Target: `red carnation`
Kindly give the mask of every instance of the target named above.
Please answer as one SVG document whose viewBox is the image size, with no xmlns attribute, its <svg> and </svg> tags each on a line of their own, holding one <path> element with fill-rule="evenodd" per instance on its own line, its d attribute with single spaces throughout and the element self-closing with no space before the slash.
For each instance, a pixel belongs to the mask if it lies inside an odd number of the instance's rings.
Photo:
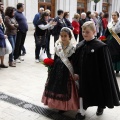
<svg viewBox="0 0 120 120">
<path fill-rule="evenodd" d="M 100 36 L 99 38 L 101 41 L 105 41 L 106 40 L 106 36 Z"/>
<path fill-rule="evenodd" d="M 50 58 L 46 58 L 46 60 L 45 58 L 43 62 L 44 64 L 44 65 L 48 66 L 52 66 L 54 64 L 54 60 Z"/>
</svg>

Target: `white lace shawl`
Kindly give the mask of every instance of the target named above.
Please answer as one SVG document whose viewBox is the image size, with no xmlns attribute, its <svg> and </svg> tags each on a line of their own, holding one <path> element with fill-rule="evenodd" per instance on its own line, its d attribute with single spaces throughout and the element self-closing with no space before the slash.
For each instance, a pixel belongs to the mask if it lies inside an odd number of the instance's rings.
<svg viewBox="0 0 120 120">
<path fill-rule="evenodd" d="M 118 21 L 115 25 L 114 22 L 113 21 L 108 24 L 108 29 L 112 29 L 115 33 L 120 33 L 120 21 Z"/>
</svg>

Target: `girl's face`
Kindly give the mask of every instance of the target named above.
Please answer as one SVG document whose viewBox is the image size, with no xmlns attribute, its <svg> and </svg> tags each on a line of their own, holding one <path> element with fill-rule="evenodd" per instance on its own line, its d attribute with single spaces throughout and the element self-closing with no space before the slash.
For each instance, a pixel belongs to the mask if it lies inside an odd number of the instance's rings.
<svg viewBox="0 0 120 120">
<path fill-rule="evenodd" d="M 64 31 L 60 33 L 61 39 L 63 43 L 69 43 L 70 42 L 70 38 L 68 33 Z"/>
<path fill-rule="evenodd" d="M 117 21 L 118 19 L 118 17 L 116 13 L 112 13 L 112 17 L 113 21 Z"/>
<path fill-rule="evenodd" d="M 95 34 L 95 31 L 92 30 L 88 27 L 85 28 L 87 29 L 83 29 L 82 32 L 82 33 L 84 40 L 89 41 L 93 39 Z"/>
</svg>

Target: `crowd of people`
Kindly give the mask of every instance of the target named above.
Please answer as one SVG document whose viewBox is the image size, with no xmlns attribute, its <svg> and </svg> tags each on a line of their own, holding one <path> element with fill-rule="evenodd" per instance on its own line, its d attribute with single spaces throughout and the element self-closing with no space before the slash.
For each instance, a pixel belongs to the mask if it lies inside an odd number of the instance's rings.
<svg viewBox="0 0 120 120">
<path fill-rule="evenodd" d="M 42 98 L 42 102 L 52 108 L 58 109 L 60 113 L 70 110 L 79 110 L 75 118 L 77 120 L 81 120 L 85 119 L 85 112 L 88 107 L 94 106 L 98 107 L 96 115 L 102 115 L 105 108 L 114 108 L 114 106 L 119 106 L 120 94 L 119 89 L 114 71 L 115 69 L 117 74 L 120 70 L 120 29 L 119 12 L 112 12 L 112 21 L 108 24 L 108 13 L 97 12 L 91 13 L 90 11 L 86 12 L 82 12 L 81 14 L 75 13 L 73 17 L 72 22 L 70 22 L 69 17 L 69 12 L 61 10 L 57 10 L 57 17 L 53 18 L 50 17 L 51 11 L 47 9 L 40 8 L 38 13 L 34 16 L 33 22 L 35 29 L 34 35 L 35 43 L 35 62 L 38 63 L 40 62 L 40 50 L 43 49 L 46 51 L 48 59 L 52 57 L 51 56 L 49 46 L 51 35 L 54 37 L 54 46 L 55 50 L 54 59 L 54 63 L 51 70 L 49 71 L 48 76 Z M 27 20 L 23 13 L 24 11 L 24 4 L 18 2 L 17 8 L 11 7 L 7 7 L 4 14 L 4 5 L 0 3 L 0 14 L 1 12 L 0 21 L 0 57 L 1 61 L 0 68 L 8 68 L 8 66 L 4 64 L 4 57 L 6 53 L 6 44 L 5 40 L 8 39 L 12 47 L 12 51 L 9 55 L 9 67 L 16 67 L 16 63 L 19 63 L 24 60 L 21 56 L 26 54 L 26 50 L 24 44 L 28 28 Z M 105 43 L 99 40 L 99 36 L 106 36 L 106 40 Z M 80 42 L 77 44 L 77 40 Z"/>
<path fill-rule="evenodd" d="M 27 20 L 23 14 L 24 10 L 24 4 L 20 3 L 17 4 L 17 8 L 11 7 L 7 7 L 4 13 L 4 6 L 1 2 L 0 4 L 0 15 L 1 13 L 0 20 L 0 35 L 1 33 L 0 39 L 1 37 L 0 42 L 0 53 L 1 63 L 0 67 L 3 68 L 8 68 L 8 66 L 4 64 L 4 57 L 6 53 L 6 48 L 5 50 L 6 46 L 6 39 L 8 39 L 12 47 L 12 51 L 9 55 L 9 60 L 8 62 L 10 67 L 16 67 L 16 63 L 20 63 L 21 61 L 25 61 L 24 60 L 21 56 L 26 54 L 26 49 L 25 51 L 24 44 L 25 40 L 27 31 L 28 31 L 28 27 Z"/>
<path fill-rule="evenodd" d="M 115 27 L 116 24 L 113 24 L 114 20 L 119 26 L 118 16 L 118 12 L 113 12 L 112 15 L 113 22 L 112 20 L 113 27 L 111 24 L 111 29 L 109 30 L 108 18 L 109 17 L 108 13 L 102 13 L 102 11 L 99 15 L 96 11 L 92 14 L 89 10 L 87 13 L 84 12 L 80 14 L 75 13 L 71 23 L 69 19 L 69 12 L 65 12 L 62 10 L 57 10 L 57 17 L 53 18 L 50 17 L 50 11 L 40 8 L 39 16 L 40 16 L 35 27 L 35 34 L 34 32 L 36 46 L 35 53 L 36 62 L 39 63 L 40 59 L 39 53 L 41 48 L 45 49 L 49 58 L 51 57 L 48 46 L 49 46 L 50 36 L 51 34 L 54 38 L 55 53 L 54 58 L 54 64 L 48 74 L 48 77 L 45 85 L 45 89 L 43 93 L 42 102 L 46 105 L 51 108 L 58 109 L 60 114 L 61 113 L 71 110 L 79 110 L 75 118 L 77 120 L 81 120 L 85 119 L 85 112 L 87 108 L 93 106 L 98 106 L 97 110 L 96 115 L 102 115 L 105 108 L 113 108 L 120 105 L 119 100 L 120 102 L 120 94 L 119 89 L 114 71 L 114 68 L 116 71 L 116 65 L 113 69 L 114 61 L 118 66 L 120 55 L 120 51 L 119 41 L 117 41 L 115 36 L 112 36 L 112 33 L 120 33 L 119 28 Z M 107 39 L 105 44 L 97 38 L 104 35 Z M 113 40 L 118 46 L 112 55 L 111 51 L 115 48 L 111 45 Z M 77 46 L 77 41 L 79 35 L 79 42 Z M 37 13 L 33 21 L 35 22 Z M 111 32 L 111 38 L 108 37 Z M 120 71 L 118 69 L 117 73 Z"/>
</svg>

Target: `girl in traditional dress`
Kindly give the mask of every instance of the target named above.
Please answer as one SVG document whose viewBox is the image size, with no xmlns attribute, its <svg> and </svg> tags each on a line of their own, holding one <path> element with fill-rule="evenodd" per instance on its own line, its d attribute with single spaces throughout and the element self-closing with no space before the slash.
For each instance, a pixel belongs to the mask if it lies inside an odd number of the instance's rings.
<svg viewBox="0 0 120 120">
<path fill-rule="evenodd" d="M 115 69 L 116 73 L 119 73 L 120 69 L 120 39 L 119 41 L 120 37 L 120 21 L 118 20 L 119 16 L 119 14 L 117 11 L 112 13 L 112 18 L 113 20 L 108 24 L 107 29 L 105 33 L 105 35 L 107 38 L 106 44 L 108 45 L 111 55 L 113 64 L 114 66 L 114 71 Z"/>
<path fill-rule="evenodd" d="M 52 69 L 48 77 L 46 84 L 44 93 L 42 98 L 42 102 L 46 105 L 51 108 L 55 108 L 56 109 L 65 111 L 72 110 L 78 110 L 79 105 L 78 102 L 78 95 L 76 85 L 74 79 L 78 75 L 74 75 L 73 67 L 71 63 L 72 61 L 73 53 L 75 52 L 76 42 L 76 41 L 72 32 L 70 28 L 65 27 L 61 30 L 60 34 L 60 38 L 55 44 L 55 51 L 54 64 Z"/>
</svg>

